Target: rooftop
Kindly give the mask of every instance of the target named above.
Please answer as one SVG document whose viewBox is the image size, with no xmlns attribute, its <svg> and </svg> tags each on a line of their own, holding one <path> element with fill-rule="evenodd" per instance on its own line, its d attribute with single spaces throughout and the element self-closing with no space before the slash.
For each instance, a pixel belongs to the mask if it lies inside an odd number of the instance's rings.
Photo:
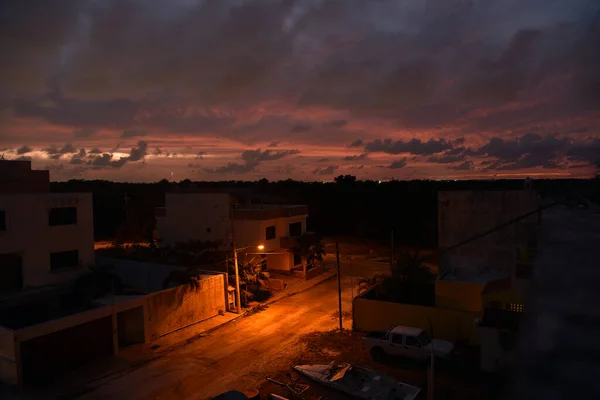
<svg viewBox="0 0 600 400">
<path fill-rule="evenodd" d="M 600 240 L 600 209 L 596 204 L 588 208 L 553 207 L 543 212 L 542 238 L 534 264 L 531 294 L 527 306 L 519 351 L 516 361 L 514 391 L 509 398 L 516 399 L 543 398 L 548 397 L 557 398 L 571 396 L 574 388 L 586 398 L 600 398 L 600 362 L 598 358 L 598 338 L 600 334 L 600 292 L 597 287 L 600 280 L 600 265 L 598 261 L 598 244 Z"/>
<path fill-rule="evenodd" d="M 440 275 L 439 280 L 468 282 L 482 284 L 486 284 L 500 280 L 507 279 L 509 275 L 506 271 L 490 269 L 483 271 L 478 271 L 474 269 L 466 268 L 456 268 L 456 272 L 451 269 L 449 269 Z"/>
<path fill-rule="evenodd" d="M 234 219 L 258 220 L 262 220 L 280 218 L 299 216 L 308 215 L 308 207 L 305 205 L 240 205 L 234 209 Z"/>
</svg>

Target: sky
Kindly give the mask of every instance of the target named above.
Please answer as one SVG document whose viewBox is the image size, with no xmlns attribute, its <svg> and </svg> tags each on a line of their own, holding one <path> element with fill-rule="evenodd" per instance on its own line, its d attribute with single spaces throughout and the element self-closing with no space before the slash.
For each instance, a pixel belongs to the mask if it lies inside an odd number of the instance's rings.
<svg viewBox="0 0 600 400">
<path fill-rule="evenodd" d="M 30 159 L 34 168 L 50 170 L 51 180 L 104 179 L 119 181 L 198 180 L 227 180 L 286 179 L 328 181 L 344 173 L 363 179 L 444 179 L 546 177 L 591 177 L 600 168 L 600 3 L 596 0 L 188 0 L 18 0 L 0 4 L 0 77 L 0 153 L 6 159 Z"/>
</svg>

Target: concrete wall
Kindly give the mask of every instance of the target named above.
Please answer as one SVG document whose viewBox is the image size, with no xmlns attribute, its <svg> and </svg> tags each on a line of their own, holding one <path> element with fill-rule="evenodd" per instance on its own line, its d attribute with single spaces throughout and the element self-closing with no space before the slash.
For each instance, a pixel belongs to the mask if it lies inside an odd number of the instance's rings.
<svg viewBox="0 0 600 400">
<path fill-rule="evenodd" d="M 306 216 L 296 216 L 292 217 L 284 217 L 275 219 L 261 220 L 235 220 L 235 235 L 238 247 L 251 246 L 261 244 L 265 246 L 264 251 L 268 252 L 277 250 L 281 248 L 280 238 L 289 236 L 289 225 L 298 222 L 302 222 L 302 233 L 306 233 Z M 266 227 L 275 226 L 276 234 L 274 239 L 266 241 Z"/>
<path fill-rule="evenodd" d="M 539 206 L 539 197 L 535 191 L 516 190 L 514 191 L 443 191 L 438 193 L 438 246 L 442 248 L 452 246 L 528 212 L 536 210 Z M 516 248 L 523 225 L 536 225 L 538 216 L 534 215 L 526 220 L 516 225 L 511 225 L 463 246 L 445 255 L 440 261 L 440 267 L 442 271 L 454 267 L 476 270 L 488 268 L 497 269 L 510 272 L 516 262 Z"/>
<path fill-rule="evenodd" d="M 146 324 L 146 336 L 153 340 L 173 331 L 204 320 L 210 318 L 227 309 L 225 303 L 225 274 L 217 275 L 203 275 L 198 289 L 185 285 L 155 293 L 147 296 L 145 312 Z"/>
<path fill-rule="evenodd" d="M 293 260 L 294 260 L 293 254 L 286 249 L 280 249 L 277 254 L 271 254 L 267 255 L 267 268 L 270 269 L 286 271 L 291 271 L 294 266 Z"/>
<path fill-rule="evenodd" d="M 436 280 L 435 285 L 435 303 L 436 307 L 441 308 L 466 311 L 481 312 L 483 307 L 482 296 L 482 292 L 485 284 L 481 283 L 475 283 L 460 281 L 452 281 Z"/>
<path fill-rule="evenodd" d="M 358 331 L 367 332 L 390 329 L 394 326 L 399 325 L 422 328 L 426 330 L 435 337 L 451 341 L 465 340 L 474 345 L 479 344 L 479 335 L 476 327 L 475 320 L 481 314 L 473 312 L 452 310 L 396 303 L 374 300 L 368 300 L 357 296 L 353 301 L 353 328 Z M 433 327 L 433 332 L 430 331 L 430 320 Z"/>
<path fill-rule="evenodd" d="M 86 271 L 82 268 L 94 264 L 94 247 L 92 201 L 92 195 L 88 193 L 52 193 L 50 194 L 6 194 L 0 195 L 0 208 L 6 212 L 6 220 L 7 230 L 1 233 L 0 248 L 0 254 L 18 253 L 22 256 L 23 284 L 24 288 L 56 284 L 60 282 L 74 279 Z M 56 271 L 50 271 L 50 253 L 69 250 L 79 250 L 80 267 L 71 269 Z M 65 226 L 49 226 L 48 217 L 48 212 L 52 207 L 77 207 L 77 224 Z"/>
<path fill-rule="evenodd" d="M 14 385 L 18 384 L 18 371 L 17 356 L 15 342 L 15 333 L 11 330 L 1 327 L 0 328 L 0 381 L 4 382 L 10 385 Z"/>
<path fill-rule="evenodd" d="M 512 350 L 503 349 L 500 343 L 499 337 L 501 333 L 500 330 L 492 328 L 483 327 L 479 329 L 481 345 L 480 346 L 480 366 L 483 371 L 490 372 L 498 372 L 499 370 L 513 361 L 515 352 Z"/>
<path fill-rule="evenodd" d="M 163 240 L 163 245 L 172 245 L 179 241 L 184 242 L 193 240 L 212 241 L 229 241 L 231 228 L 230 217 L 230 195 L 226 193 L 167 193 L 165 199 L 165 216 L 157 217 L 157 227 L 158 237 Z"/>
</svg>

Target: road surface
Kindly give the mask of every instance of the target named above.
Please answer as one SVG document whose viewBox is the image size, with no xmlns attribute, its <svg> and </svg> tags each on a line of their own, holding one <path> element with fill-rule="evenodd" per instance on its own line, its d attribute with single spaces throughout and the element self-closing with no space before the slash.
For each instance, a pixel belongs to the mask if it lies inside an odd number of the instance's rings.
<svg viewBox="0 0 600 400">
<path fill-rule="evenodd" d="M 337 316 L 338 304 L 337 277 L 333 278 L 306 291 L 271 304 L 266 310 L 241 318 L 186 346 L 124 375 L 115 377 L 79 398 L 88 400 L 103 399 L 206 399 L 231 389 L 246 390 L 260 386 L 268 375 L 289 368 L 290 359 L 299 351 L 298 340 L 306 333 L 336 329 L 339 323 Z M 356 294 L 352 276 L 369 275 L 387 270 L 387 265 L 355 262 L 351 264 L 345 261 L 342 265 L 342 290 L 344 327 L 351 329 L 351 305 L 352 293 Z"/>
</svg>

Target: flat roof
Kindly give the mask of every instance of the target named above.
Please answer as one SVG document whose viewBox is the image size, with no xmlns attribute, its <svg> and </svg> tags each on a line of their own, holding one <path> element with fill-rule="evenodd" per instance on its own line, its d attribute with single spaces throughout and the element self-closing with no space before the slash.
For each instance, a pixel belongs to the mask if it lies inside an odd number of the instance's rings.
<svg viewBox="0 0 600 400">
<path fill-rule="evenodd" d="M 453 273 L 450 268 L 448 271 L 442 273 L 438 279 L 442 281 L 457 281 L 474 283 L 481 284 L 486 284 L 490 282 L 506 279 L 510 277 L 510 273 L 506 271 L 496 270 L 491 270 L 479 272 L 474 269 L 468 272 L 469 268 L 463 268 L 463 270 L 467 270 L 465 275 L 459 276 Z"/>
<path fill-rule="evenodd" d="M 412 336 L 417 336 L 422 333 L 424 329 L 413 327 L 399 326 L 395 326 L 390 332 L 390 333 L 395 334 L 400 334 Z"/>
</svg>

